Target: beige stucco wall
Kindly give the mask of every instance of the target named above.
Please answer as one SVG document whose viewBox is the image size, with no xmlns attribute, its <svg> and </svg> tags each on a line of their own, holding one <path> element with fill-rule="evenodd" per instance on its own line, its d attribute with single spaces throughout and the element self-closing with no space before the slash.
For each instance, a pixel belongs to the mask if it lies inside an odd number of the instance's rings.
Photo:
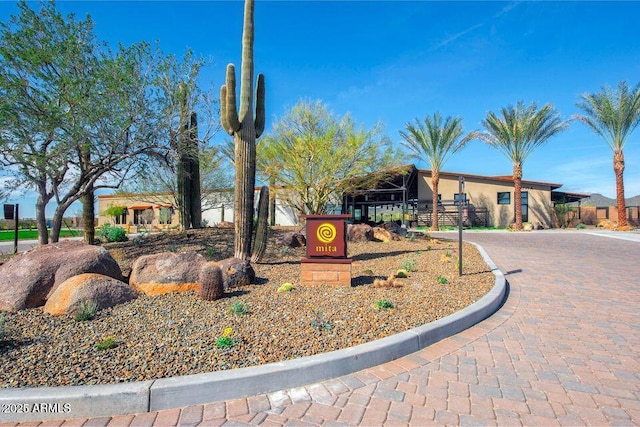
<svg viewBox="0 0 640 427">
<path fill-rule="evenodd" d="M 126 206 L 128 210 L 126 217 L 126 224 L 116 224 L 119 226 L 129 226 L 129 231 L 134 232 L 138 231 L 137 224 L 134 223 L 134 215 L 132 207 L 144 205 L 150 205 L 153 212 L 153 221 L 149 224 L 145 224 L 149 231 L 156 229 L 169 229 L 179 227 L 180 223 L 178 210 L 174 208 L 170 224 L 160 224 L 159 212 L 161 207 L 174 204 L 172 204 L 170 195 L 155 194 L 151 195 L 138 194 L 134 195 L 104 195 L 98 197 L 98 227 L 108 224 L 114 225 L 114 218 L 105 216 L 103 212 L 111 206 Z"/>
<path fill-rule="evenodd" d="M 514 182 L 494 178 L 463 175 L 465 179 L 465 192 L 470 203 L 476 207 L 483 207 L 488 209 L 489 215 L 489 226 L 507 227 L 514 221 Z M 529 217 L 527 221 L 535 225 L 539 224 L 547 228 L 552 226 L 554 221 L 553 210 L 553 204 L 551 200 L 551 187 L 547 185 L 525 181 L 522 186 L 522 191 L 528 191 Z M 454 200 L 454 195 L 459 192 L 458 176 L 441 172 L 438 190 L 442 200 Z M 421 211 L 425 208 L 424 203 L 432 200 L 432 194 L 431 173 L 420 171 L 418 182 L 418 192 Z M 510 192 L 510 205 L 497 205 L 497 192 Z"/>
</svg>

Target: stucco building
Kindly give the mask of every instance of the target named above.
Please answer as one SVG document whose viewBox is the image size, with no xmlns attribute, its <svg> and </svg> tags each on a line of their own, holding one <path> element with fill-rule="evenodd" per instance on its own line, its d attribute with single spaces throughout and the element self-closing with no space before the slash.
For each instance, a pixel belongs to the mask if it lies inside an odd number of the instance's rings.
<svg viewBox="0 0 640 427">
<path fill-rule="evenodd" d="M 464 226 L 472 226 L 507 227 L 514 222 L 515 215 L 514 194 L 514 184 L 511 176 L 487 176 L 449 172 L 440 172 L 438 192 L 439 225 L 457 225 L 459 217 L 458 210 L 459 201 L 462 200 L 462 212 Z M 399 168 L 397 174 L 388 176 L 368 188 L 361 188 L 343 197 L 343 212 L 352 214 L 357 222 L 378 222 L 386 216 L 395 219 L 403 218 L 412 225 L 430 226 L 432 219 L 432 201 L 433 191 L 430 170 L 421 170 L 411 165 Z M 526 180 L 522 180 L 522 207 L 523 221 L 547 228 L 557 226 L 554 210 L 554 201 L 568 196 L 572 200 L 579 199 L 580 195 L 570 195 L 557 191 L 563 184 Z M 465 184 L 460 194 L 460 177 Z"/>
</svg>

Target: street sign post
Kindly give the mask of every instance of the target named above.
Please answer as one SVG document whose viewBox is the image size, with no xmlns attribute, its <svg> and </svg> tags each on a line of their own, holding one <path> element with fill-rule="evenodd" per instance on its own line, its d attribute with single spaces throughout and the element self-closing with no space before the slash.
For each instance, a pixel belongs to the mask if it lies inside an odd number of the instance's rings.
<svg viewBox="0 0 640 427">
<path fill-rule="evenodd" d="M 463 216 L 463 201 L 467 197 L 463 197 L 464 191 L 464 177 L 460 176 L 459 179 L 459 193 L 458 206 L 459 222 L 459 257 L 458 264 L 459 276 L 462 276 L 462 270 L 463 242 L 462 238 Z"/>
<path fill-rule="evenodd" d="M 14 254 L 17 254 L 18 250 L 18 236 L 19 214 L 19 204 L 12 205 L 14 204 L 4 204 L 3 209 L 4 207 L 4 218 L 7 220 L 14 220 Z"/>
</svg>

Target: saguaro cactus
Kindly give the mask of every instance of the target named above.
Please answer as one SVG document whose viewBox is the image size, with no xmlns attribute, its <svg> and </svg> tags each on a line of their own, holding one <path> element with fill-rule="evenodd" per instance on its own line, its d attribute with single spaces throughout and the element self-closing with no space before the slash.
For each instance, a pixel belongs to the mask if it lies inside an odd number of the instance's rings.
<svg viewBox="0 0 640 427">
<path fill-rule="evenodd" d="M 250 256 L 252 235 L 256 163 L 256 139 L 262 134 L 265 124 L 265 101 L 264 76 L 260 73 L 257 80 L 256 109 L 254 119 L 253 104 L 253 79 L 254 69 L 253 54 L 254 32 L 254 0 L 245 0 L 242 52 L 240 106 L 237 110 L 236 97 L 235 68 L 233 64 L 227 65 L 226 78 L 226 84 L 221 87 L 220 96 L 222 126 L 228 134 L 234 137 L 235 145 L 235 196 L 234 203 L 235 243 L 235 257 L 244 260 L 248 260 Z"/>
<path fill-rule="evenodd" d="M 179 90 L 178 97 L 180 104 L 180 128 L 178 132 L 176 149 L 178 154 L 177 175 L 177 184 L 181 222 L 184 229 L 201 227 L 201 200 L 198 139 L 197 132 L 197 116 L 195 112 L 190 112 L 188 106 L 188 95 L 186 85 L 181 83 Z"/>
<path fill-rule="evenodd" d="M 266 249 L 268 236 L 268 223 L 270 194 L 268 186 L 261 186 L 260 196 L 258 204 L 258 209 L 257 226 L 255 235 L 255 239 L 253 243 L 253 250 L 251 258 L 251 262 L 259 262 L 263 256 Z"/>
</svg>

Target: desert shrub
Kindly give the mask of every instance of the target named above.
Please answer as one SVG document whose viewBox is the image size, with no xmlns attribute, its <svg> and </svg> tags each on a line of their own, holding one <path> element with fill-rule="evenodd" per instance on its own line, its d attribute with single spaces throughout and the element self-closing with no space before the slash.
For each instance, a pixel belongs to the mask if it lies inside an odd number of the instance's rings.
<svg viewBox="0 0 640 427">
<path fill-rule="evenodd" d="M 586 227 L 586 225 L 584 223 L 580 223 L 575 227 L 579 230 L 585 229 Z"/>
<path fill-rule="evenodd" d="M 78 322 L 90 320 L 94 318 L 96 314 L 98 309 L 98 305 L 96 301 L 90 300 L 82 301 L 78 308 L 74 317 L 74 320 Z"/>
<path fill-rule="evenodd" d="M 100 341 L 96 344 L 96 348 L 101 351 L 110 349 L 114 348 L 118 346 L 118 343 L 114 337 L 109 336 Z"/>
<path fill-rule="evenodd" d="M 392 303 L 387 298 L 383 297 L 383 298 L 377 301 L 376 300 L 375 306 L 380 309 L 390 309 L 394 307 Z"/>
<path fill-rule="evenodd" d="M 312 315 L 311 325 L 320 331 L 325 330 L 329 330 L 333 329 L 333 325 L 325 318 L 323 312 L 319 309 L 315 310 L 311 309 Z"/>
<path fill-rule="evenodd" d="M 408 272 L 416 271 L 416 269 L 418 262 L 415 258 L 405 258 L 402 263 L 402 269 Z"/>
<path fill-rule="evenodd" d="M 106 223 L 102 228 L 98 229 L 96 233 L 101 240 L 108 242 L 122 242 L 128 240 L 126 233 L 124 229 L 120 227 L 114 227 Z"/>
<path fill-rule="evenodd" d="M 448 283 L 448 279 L 445 276 L 439 275 L 436 279 L 439 284 L 446 284 Z"/>
<path fill-rule="evenodd" d="M 289 292 L 293 289 L 293 285 L 290 283 L 286 283 L 282 285 L 277 289 L 278 294 L 279 293 L 285 292 Z"/>
<path fill-rule="evenodd" d="M 408 277 L 408 273 L 407 270 L 402 269 L 398 269 L 396 273 L 396 277 L 401 278 L 406 278 Z"/>
<path fill-rule="evenodd" d="M 246 304 L 240 301 L 236 301 L 229 307 L 228 311 L 233 314 L 240 315 L 244 315 L 248 313 L 249 312 L 248 308 Z"/>
<path fill-rule="evenodd" d="M 223 332 L 221 336 L 217 338 L 216 342 L 216 346 L 221 349 L 231 348 L 237 344 L 237 341 L 231 336 L 233 333 L 233 328 L 227 326 Z"/>
</svg>

